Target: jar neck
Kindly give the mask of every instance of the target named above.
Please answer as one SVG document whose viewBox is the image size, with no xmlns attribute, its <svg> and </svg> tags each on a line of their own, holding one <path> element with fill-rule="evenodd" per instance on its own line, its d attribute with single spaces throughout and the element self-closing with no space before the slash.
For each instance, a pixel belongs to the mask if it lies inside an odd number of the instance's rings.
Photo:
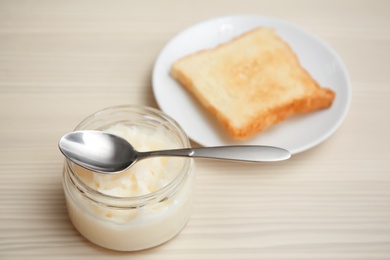
<svg viewBox="0 0 390 260">
<path fill-rule="evenodd" d="M 138 208 L 155 203 L 163 202 L 171 197 L 184 185 L 185 181 L 189 176 L 193 163 L 192 159 L 186 159 L 184 163 L 183 167 L 176 177 L 168 184 L 156 192 L 149 193 L 141 196 L 129 197 L 117 197 L 105 194 L 92 188 L 82 181 L 76 172 L 74 167 L 74 163 L 67 159 L 65 159 L 64 168 L 64 178 L 69 180 L 69 184 L 75 188 L 77 192 L 87 199 L 98 204 L 113 208 L 120 208 L 125 209 Z"/>
</svg>

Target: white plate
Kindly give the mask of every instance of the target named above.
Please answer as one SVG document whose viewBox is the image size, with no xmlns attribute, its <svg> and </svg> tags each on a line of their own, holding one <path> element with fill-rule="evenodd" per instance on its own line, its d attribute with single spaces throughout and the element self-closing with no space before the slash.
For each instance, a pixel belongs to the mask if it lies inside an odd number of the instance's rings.
<svg viewBox="0 0 390 260">
<path fill-rule="evenodd" d="M 278 146 L 288 149 L 293 155 L 313 147 L 326 139 L 340 126 L 346 115 L 350 104 L 351 88 L 350 80 L 344 65 L 334 50 L 321 40 L 304 30 L 287 22 L 265 17 L 251 16 L 228 16 L 205 21 L 195 25 L 185 30 L 172 39 L 164 48 L 158 57 L 153 70 L 153 91 L 160 109 L 175 119 L 183 128 L 191 139 L 201 145 L 206 146 L 233 145 L 237 144 L 266 145 Z M 260 133 L 248 141 L 235 141 L 229 138 L 225 132 L 196 101 L 193 97 L 172 78 L 169 73 L 171 64 L 182 56 L 207 48 L 212 48 L 258 26 L 267 26 L 275 28 L 277 33 L 290 45 L 297 55 L 302 65 L 316 80 L 321 85 L 333 89 L 336 93 L 336 98 L 331 108 L 303 115 L 292 117 Z"/>
</svg>

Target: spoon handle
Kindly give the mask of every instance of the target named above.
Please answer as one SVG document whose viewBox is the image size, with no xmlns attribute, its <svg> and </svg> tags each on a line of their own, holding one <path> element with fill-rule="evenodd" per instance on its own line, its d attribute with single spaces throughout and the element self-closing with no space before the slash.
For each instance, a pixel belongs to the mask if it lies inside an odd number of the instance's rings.
<svg viewBox="0 0 390 260">
<path fill-rule="evenodd" d="M 166 156 L 188 157 L 199 158 L 207 158 L 214 159 L 231 160 L 253 162 L 272 162 L 284 160 L 289 159 L 291 156 L 290 152 L 282 148 L 267 146 L 243 145 L 239 146 L 218 146 L 214 147 L 194 148 L 177 149 L 160 151 L 140 152 L 138 159 L 142 159 L 147 157 Z"/>
</svg>

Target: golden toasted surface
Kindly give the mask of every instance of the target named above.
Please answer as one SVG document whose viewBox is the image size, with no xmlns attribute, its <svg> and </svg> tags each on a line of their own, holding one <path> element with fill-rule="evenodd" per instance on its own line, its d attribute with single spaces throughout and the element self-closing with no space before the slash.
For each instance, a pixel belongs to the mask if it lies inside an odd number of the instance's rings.
<svg viewBox="0 0 390 260">
<path fill-rule="evenodd" d="M 329 107 L 333 102 L 335 94 L 332 90 L 323 88 L 312 78 L 300 64 L 295 54 L 287 44 L 270 28 L 261 27 L 246 33 L 225 44 L 220 45 L 213 49 L 205 50 L 181 58 L 172 65 L 171 75 L 199 100 L 220 122 L 235 139 L 246 139 L 294 114 L 312 111 Z"/>
</svg>

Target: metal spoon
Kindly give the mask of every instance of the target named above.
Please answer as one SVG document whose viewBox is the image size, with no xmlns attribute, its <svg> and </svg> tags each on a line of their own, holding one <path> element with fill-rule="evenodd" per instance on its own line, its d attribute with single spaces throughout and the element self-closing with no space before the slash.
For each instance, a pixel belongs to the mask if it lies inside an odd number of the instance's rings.
<svg viewBox="0 0 390 260">
<path fill-rule="evenodd" d="M 77 131 L 69 133 L 62 137 L 59 142 L 59 148 L 66 157 L 76 164 L 87 169 L 100 173 L 111 174 L 122 172 L 130 167 L 138 161 L 146 158 L 160 156 L 170 156 L 208 158 L 254 162 L 274 162 L 288 159 L 292 156 L 287 150 L 280 148 L 268 146 L 227 146 L 196 148 L 190 148 L 144 152 L 137 152 L 127 140 L 115 135 L 98 131 L 88 131 Z"/>
</svg>

